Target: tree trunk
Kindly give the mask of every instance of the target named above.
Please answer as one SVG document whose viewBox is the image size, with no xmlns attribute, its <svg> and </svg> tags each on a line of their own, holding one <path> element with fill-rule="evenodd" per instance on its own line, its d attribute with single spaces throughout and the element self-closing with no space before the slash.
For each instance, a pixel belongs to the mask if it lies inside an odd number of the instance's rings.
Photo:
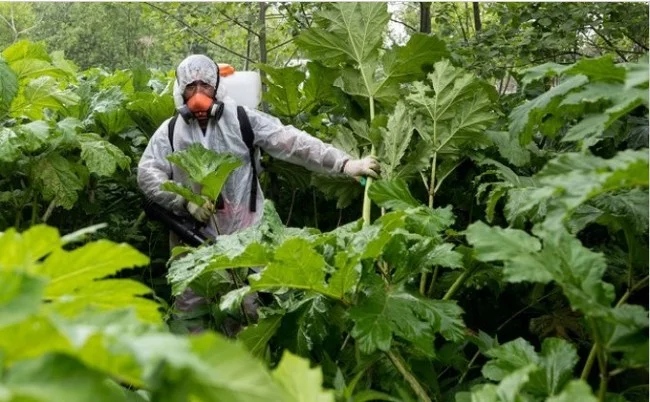
<svg viewBox="0 0 650 402">
<path fill-rule="evenodd" d="M 260 63 L 265 64 L 267 61 L 266 32 L 266 25 L 265 16 L 267 8 L 267 2 L 259 2 L 259 41 L 260 59 Z M 262 80 L 262 93 L 266 93 L 266 87 L 264 83 L 265 79 L 265 75 L 264 71 L 260 71 L 260 76 Z M 262 101 L 262 109 L 264 112 L 268 112 L 268 106 L 266 102 Z"/>
<path fill-rule="evenodd" d="M 480 17 L 480 12 L 479 3 L 477 2 L 473 2 L 473 11 L 474 21 L 475 33 L 477 34 L 481 31 L 482 27 L 482 25 Z"/>
<path fill-rule="evenodd" d="M 430 34 L 431 32 L 431 2 L 420 2 L 420 32 Z"/>
</svg>

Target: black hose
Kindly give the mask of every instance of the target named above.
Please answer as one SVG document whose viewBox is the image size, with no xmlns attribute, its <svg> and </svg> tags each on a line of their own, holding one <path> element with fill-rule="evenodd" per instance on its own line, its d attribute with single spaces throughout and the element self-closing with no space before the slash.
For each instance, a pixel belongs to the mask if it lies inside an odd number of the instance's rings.
<svg viewBox="0 0 650 402">
<path fill-rule="evenodd" d="M 197 222 L 192 219 L 179 216 L 171 212 L 154 202 L 150 201 L 145 201 L 143 204 L 143 208 L 149 219 L 155 220 L 160 222 L 166 227 L 173 232 L 185 243 L 191 246 L 196 247 L 204 243 L 208 239 L 198 229 Z"/>
</svg>

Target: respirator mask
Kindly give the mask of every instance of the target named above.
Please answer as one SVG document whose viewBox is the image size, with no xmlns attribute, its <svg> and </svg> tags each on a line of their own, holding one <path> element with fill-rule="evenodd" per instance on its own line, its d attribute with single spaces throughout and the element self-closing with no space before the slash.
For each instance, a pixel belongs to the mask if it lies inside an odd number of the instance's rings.
<svg viewBox="0 0 650 402">
<path fill-rule="evenodd" d="M 224 104 L 221 102 L 209 97 L 198 91 L 188 99 L 185 104 L 180 107 L 178 111 L 182 118 L 187 122 L 194 118 L 201 120 L 211 118 L 215 118 L 215 120 L 219 120 L 223 112 Z"/>
</svg>

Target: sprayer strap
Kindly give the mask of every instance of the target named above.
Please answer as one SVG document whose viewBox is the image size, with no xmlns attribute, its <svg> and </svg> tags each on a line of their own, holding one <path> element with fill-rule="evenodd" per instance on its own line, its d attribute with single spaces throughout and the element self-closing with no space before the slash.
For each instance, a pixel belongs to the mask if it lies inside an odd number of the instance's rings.
<svg viewBox="0 0 650 402">
<path fill-rule="evenodd" d="M 245 110 L 242 106 L 237 106 L 237 114 L 240 126 L 240 129 L 243 141 L 247 147 L 249 151 L 250 160 L 253 174 L 250 192 L 249 207 L 250 212 L 256 212 L 257 188 L 258 184 L 257 165 L 255 158 L 256 150 L 254 144 L 254 133 L 248 117 Z"/>
<path fill-rule="evenodd" d="M 178 114 L 175 114 L 170 120 L 168 123 L 168 137 L 172 153 L 174 152 L 174 143 L 173 145 L 174 130 L 178 116 Z"/>
</svg>

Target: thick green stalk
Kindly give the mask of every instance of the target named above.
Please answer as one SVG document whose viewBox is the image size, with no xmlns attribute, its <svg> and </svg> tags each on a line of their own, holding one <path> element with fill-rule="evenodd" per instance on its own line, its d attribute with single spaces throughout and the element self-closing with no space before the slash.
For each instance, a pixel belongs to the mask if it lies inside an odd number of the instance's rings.
<svg viewBox="0 0 650 402">
<path fill-rule="evenodd" d="M 593 331 L 594 341 L 594 346 L 596 349 L 596 354 L 599 366 L 600 376 L 600 381 L 599 385 L 598 398 L 599 402 L 605 402 L 606 393 L 607 389 L 608 375 L 607 368 L 607 357 L 594 319 L 590 319 L 591 325 Z"/>
<path fill-rule="evenodd" d="M 463 283 L 468 276 L 470 271 L 466 270 L 457 278 L 457 279 L 452 285 L 445 295 L 443 296 L 443 300 L 449 300 L 453 296 Z"/>
<path fill-rule="evenodd" d="M 434 153 L 432 159 L 431 174 L 429 188 L 429 195 L 428 204 L 429 208 L 433 208 L 435 192 L 436 167 L 437 163 L 437 156 L 438 150 L 434 150 Z M 438 96 L 437 92 L 434 96 L 434 111 L 431 115 L 433 122 L 433 143 L 435 147 L 437 140 L 437 104 Z M 425 272 L 421 274 L 420 284 L 419 288 L 421 295 L 425 296 L 426 294 L 427 273 Z M 433 283 L 429 286 L 433 287 Z"/>
<path fill-rule="evenodd" d="M 369 189 L 372 183 L 372 177 L 367 177 L 364 192 L 364 196 L 362 213 L 363 223 L 364 226 L 370 225 L 371 221 L 371 201 L 369 197 Z M 370 122 L 374 121 L 374 113 L 375 115 L 374 106 L 374 98 L 370 96 L 369 100 L 370 114 Z M 376 151 L 374 145 L 371 148 L 371 156 L 376 156 Z"/>
<path fill-rule="evenodd" d="M 419 400 L 426 402 L 432 402 L 431 400 L 422 386 L 414 376 L 413 374 L 409 372 L 401 358 L 396 352 L 389 350 L 386 354 L 396 368 L 402 375 L 409 384 L 414 392 L 417 396 Z"/>
<path fill-rule="evenodd" d="M 581 374 L 581 379 L 586 381 L 590 373 L 597 356 L 597 346 L 594 344 L 591 349 L 584 367 Z M 636 291 L 642 288 L 648 284 L 648 275 L 645 278 L 638 282 L 634 286 L 627 290 L 614 307 L 617 308 L 624 304 L 631 295 Z"/>
</svg>

